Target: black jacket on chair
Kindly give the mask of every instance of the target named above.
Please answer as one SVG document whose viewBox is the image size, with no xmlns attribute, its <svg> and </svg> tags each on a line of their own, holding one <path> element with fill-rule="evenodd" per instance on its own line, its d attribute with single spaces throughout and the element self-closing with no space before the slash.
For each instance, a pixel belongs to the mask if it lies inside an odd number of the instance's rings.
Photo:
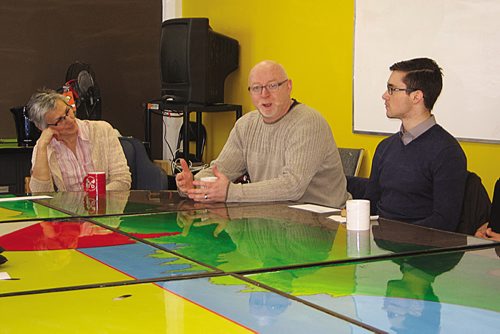
<svg viewBox="0 0 500 334">
<path fill-rule="evenodd" d="M 494 190 L 492 203 L 489 223 L 489 227 L 491 227 L 495 232 L 500 233 L 500 177 L 496 182 Z"/>
<path fill-rule="evenodd" d="M 474 173 L 469 171 L 467 177 L 464 197 L 461 218 L 456 232 L 472 235 L 474 235 L 476 231 L 480 226 L 489 221 L 491 202 L 488 194 L 479 176 Z"/>
</svg>

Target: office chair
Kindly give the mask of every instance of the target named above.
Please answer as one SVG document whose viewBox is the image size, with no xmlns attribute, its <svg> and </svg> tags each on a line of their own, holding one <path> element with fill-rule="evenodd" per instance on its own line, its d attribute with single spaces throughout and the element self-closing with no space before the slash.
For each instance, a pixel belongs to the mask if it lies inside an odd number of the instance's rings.
<svg viewBox="0 0 500 334">
<path fill-rule="evenodd" d="M 489 221 L 491 204 L 489 196 L 479 176 L 473 172 L 468 171 L 463 202 L 462 212 L 460 218 L 459 224 L 457 228 L 456 232 L 472 235 L 474 235 L 477 229 L 486 222 Z"/>
<path fill-rule="evenodd" d="M 364 151 L 364 149 L 342 148 L 338 148 L 344 172 L 346 176 L 358 176 L 359 171 L 360 169 Z"/>
<path fill-rule="evenodd" d="M 500 232 L 500 177 L 496 182 L 493 194 L 492 203 L 490 212 L 489 225 L 495 232 Z"/>
<path fill-rule="evenodd" d="M 175 189 L 175 180 L 173 177 L 169 177 L 163 169 L 151 161 L 142 142 L 133 137 L 119 137 L 132 177 L 131 190 L 160 190 Z"/>
<path fill-rule="evenodd" d="M 347 191 L 352 195 L 353 199 L 364 199 L 364 197 L 367 186 L 369 179 L 367 178 L 355 176 L 346 176 L 347 182 Z"/>
<path fill-rule="evenodd" d="M 195 122 L 189 122 L 189 142 L 196 142 L 196 154 L 189 153 L 186 158 L 183 151 L 184 129 L 184 125 L 181 126 L 178 139 L 176 151 L 174 155 L 175 159 L 180 158 L 184 158 L 192 162 L 202 162 L 203 155 L 206 144 L 206 140 L 207 136 L 206 129 L 202 123 L 201 128 L 201 137 L 198 138 L 197 123 Z"/>
</svg>

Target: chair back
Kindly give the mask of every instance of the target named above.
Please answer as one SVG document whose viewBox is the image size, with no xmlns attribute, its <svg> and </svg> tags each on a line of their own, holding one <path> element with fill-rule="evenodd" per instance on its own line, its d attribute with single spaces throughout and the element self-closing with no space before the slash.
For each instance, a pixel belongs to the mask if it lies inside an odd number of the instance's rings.
<svg viewBox="0 0 500 334">
<path fill-rule="evenodd" d="M 496 182 L 493 195 L 491 210 L 490 214 L 489 227 L 491 227 L 495 232 L 500 233 L 500 177 Z"/>
<path fill-rule="evenodd" d="M 360 148 L 354 149 L 356 148 L 338 148 L 343 168 L 344 172 L 346 176 L 358 176 L 359 171 L 360 169 L 364 151 L 365 150 Z"/>
<path fill-rule="evenodd" d="M 198 130 L 196 122 L 190 121 L 189 124 L 189 128 L 188 132 L 189 136 L 189 141 L 196 143 L 197 150 L 197 154 L 190 154 L 186 157 L 182 150 L 183 149 L 184 133 L 184 123 L 180 128 L 178 140 L 175 155 L 175 159 L 179 158 L 183 158 L 188 160 L 192 162 L 202 162 L 203 155 L 206 144 L 206 140 L 207 136 L 206 129 L 202 123 L 201 128 L 201 133 L 198 137 Z"/>
<path fill-rule="evenodd" d="M 169 179 L 169 177 L 162 168 L 151 161 L 142 142 L 133 137 L 119 137 L 132 177 L 131 190 L 166 190 L 171 188 L 174 181 Z"/>
<path fill-rule="evenodd" d="M 368 184 L 369 179 L 368 178 L 353 176 L 346 176 L 347 180 L 347 191 L 352 195 L 353 199 L 364 199 L 365 192 Z"/>
<path fill-rule="evenodd" d="M 477 229 L 486 222 L 489 221 L 489 218 L 491 203 L 489 196 L 479 176 L 472 172 L 468 171 L 463 202 L 462 211 L 459 223 L 456 231 L 465 234 L 474 235 Z"/>
</svg>

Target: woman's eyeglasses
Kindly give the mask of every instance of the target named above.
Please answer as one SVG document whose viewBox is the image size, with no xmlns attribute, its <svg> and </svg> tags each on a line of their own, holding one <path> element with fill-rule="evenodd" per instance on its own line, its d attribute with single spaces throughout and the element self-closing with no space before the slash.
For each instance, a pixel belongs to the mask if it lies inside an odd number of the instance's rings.
<svg viewBox="0 0 500 334">
<path fill-rule="evenodd" d="M 67 106 L 65 111 L 65 115 L 60 117 L 56 119 L 55 123 L 47 124 L 47 126 L 51 126 L 56 127 L 67 118 L 69 113 L 71 109 L 71 107 Z"/>
</svg>

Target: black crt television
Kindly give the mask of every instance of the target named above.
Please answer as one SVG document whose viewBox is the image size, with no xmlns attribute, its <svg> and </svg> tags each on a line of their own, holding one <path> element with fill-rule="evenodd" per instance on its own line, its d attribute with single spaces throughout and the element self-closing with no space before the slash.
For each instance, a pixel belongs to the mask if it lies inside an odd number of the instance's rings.
<svg viewBox="0 0 500 334">
<path fill-rule="evenodd" d="M 237 40 L 213 31 L 210 26 L 208 18 L 177 18 L 164 21 L 162 25 L 160 48 L 161 86 L 161 96 L 166 101 L 176 103 L 191 103 L 205 105 L 224 103 L 224 85 L 226 77 L 239 67 L 239 44 Z"/>
</svg>

